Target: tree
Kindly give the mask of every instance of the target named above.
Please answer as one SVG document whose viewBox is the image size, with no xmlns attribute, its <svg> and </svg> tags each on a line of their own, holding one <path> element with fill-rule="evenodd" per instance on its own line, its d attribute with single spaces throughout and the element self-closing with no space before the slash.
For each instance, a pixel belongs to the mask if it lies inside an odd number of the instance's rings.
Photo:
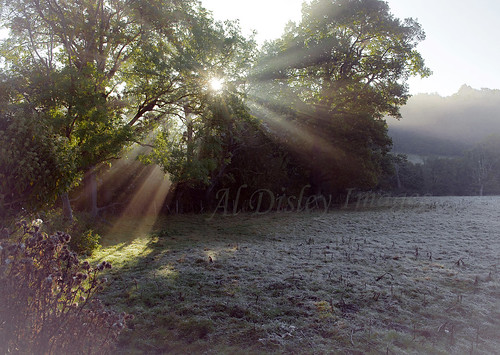
<svg viewBox="0 0 500 355">
<path fill-rule="evenodd" d="M 385 169 L 386 173 L 379 179 L 380 181 L 377 187 L 383 190 L 387 190 L 402 193 L 425 194 L 424 189 L 424 180 L 422 164 L 410 162 L 405 154 L 396 154 L 390 153 L 386 162 L 390 165 Z"/>
<path fill-rule="evenodd" d="M 387 126 L 382 117 L 387 114 L 400 118 L 399 106 L 405 103 L 409 96 L 406 81 L 411 75 L 425 76 L 430 74 L 415 46 L 426 37 L 419 24 L 411 19 L 401 20 L 394 18 L 385 2 L 377 0 L 315 0 L 304 6 L 302 21 L 298 24 L 291 23 L 281 39 L 268 44 L 253 76 L 255 85 L 252 94 L 255 106 L 270 128 L 284 142 L 309 166 L 311 183 L 318 192 L 325 188 L 336 190 L 355 186 L 370 187 L 375 185 L 392 142 L 387 135 Z"/>
<path fill-rule="evenodd" d="M 4 82 L 16 91 L 14 100 L 29 106 L 31 111 L 44 116 L 47 123 L 57 137 L 65 138 L 65 143 L 75 160 L 76 169 L 65 190 L 82 174 L 86 174 L 91 188 L 90 209 L 94 215 L 98 212 L 95 189 L 95 167 L 100 163 L 117 157 L 123 146 L 141 139 L 157 126 L 159 122 L 175 113 L 182 99 L 189 95 L 188 84 L 182 75 L 189 71 L 189 61 L 183 47 L 184 42 L 193 35 L 192 28 L 202 10 L 195 1 L 161 0 L 130 1 L 126 0 L 80 0 L 71 2 L 62 0 L 21 0 L 16 2 L 2 1 L 1 24 L 10 30 L 10 35 L 1 45 L 0 50 L 4 63 L 2 70 L 6 77 Z M 70 210 L 65 213 L 71 216 Z"/>
<path fill-rule="evenodd" d="M 478 144 L 477 144 L 475 148 L 467 152 L 466 158 L 472 178 L 472 184 L 475 191 L 479 196 L 483 196 L 485 189 L 487 193 L 498 193 L 499 182 L 500 160 L 498 157 L 498 153 L 500 146 L 500 137 L 497 135 L 491 135 Z"/>
<path fill-rule="evenodd" d="M 71 177 L 74 172 L 75 168 L 71 154 L 65 147 L 64 143 L 57 139 L 44 117 L 29 109 L 20 105 L 12 105 L 4 102 L 0 107 L 0 218 L 8 218 L 20 212 L 23 208 L 29 211 L 44 207 L 47 203 L 54 202 L 58 194 L 65 192 L 65 188 L 71 183 Z"/>
<path fill-rule="evenodd" d="M 241 36 L 239 27 L 234 22 L 216 23 L 207 15 L 200 14 L 192 25 L 192 30 L 195 35 L 181 42 L 184 54 L 182 65 L 179 70 L 185 83 L 185 97 L 179 103 L 176 113 L 176 119 L 159 126 L 154 142 L 154 150 L 147 156 L 142 158 L 149 162 L 154 162 L 163 167 L 175 184 L 176 200 L 182 200 L 185 193 L 189 193 L 188 199 L 207 201 L 214 188 L 227 174 L 226 170 L 240 144 L 242 132 L 253 122 L 245 103 L 245 80 L 252 64 L 255 50 L 255 43 L 252 39 L 248 40 Z M 219 83 L 221 88 L 214 88 L 209 85 L 216 79 Z"/>
</svg>

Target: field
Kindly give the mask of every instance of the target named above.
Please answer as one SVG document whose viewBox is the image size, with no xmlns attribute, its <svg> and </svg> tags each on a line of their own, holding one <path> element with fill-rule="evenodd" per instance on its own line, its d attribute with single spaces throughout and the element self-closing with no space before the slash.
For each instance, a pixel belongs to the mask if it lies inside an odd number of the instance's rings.
<svg viewBox="0 0 500 355">
<path fill-rule="evenodd" d="M 129 221 L 103 239 L 104 247 L 93 256 L 93 261 L 106 260 L 113 264 L 102 299 L 114 309 L 130 313 L 136 316 L 120 339 L 119 353 L 216 354 L 255 354 L 270 353 L 321 354 L 326 353 L 359 354 L 500 354 L 500 198 L 438 198 L 426 197 L 391 201 L 373 206 L 352 206 L 327 213 L 271 213 L 259 216 L 249 214 L 234 216 L 172 216 L 156 222 L 151 232 L 137 236 L 130 233 L 137 221 Z"/>
</svg>

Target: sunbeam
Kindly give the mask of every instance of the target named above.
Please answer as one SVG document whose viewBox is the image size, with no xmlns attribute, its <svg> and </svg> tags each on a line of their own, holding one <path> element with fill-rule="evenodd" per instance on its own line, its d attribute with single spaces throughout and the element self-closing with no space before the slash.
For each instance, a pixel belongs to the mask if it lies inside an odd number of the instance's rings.
<svg viewBox="0 0 500 355">
<path fill-rule="evenodd" d="M 143 174 L 142 178 L 136 189 L 132 193 L 132 197 L 118 219 L 114 222 L 109 234 L 116 235 L 125 226 L 127 233 L 137 237 L 143 237 L 150 233 L 161 211 L 164 202 L 171 186 L 170 181 L 160 167 L 155 165 L 147 167 L 147 172 Z"/>
<path fill-rule="evenodd" d="M 268 108 L 252 99 L 249 103 L 251 110 L 259 117 L 263 118 L 265 127 L 278 137 L 283 136 L 283 131 L 292 137 L 292 141 L 286 140 L 286 143 L 294 150 L 301 154 L 306 154 L 312 150 L 323 155 L 327 154 L 329 157 L 338 161 L 345 161 L 347 152 L 334 146 L 331 142 L 320 136 L 309 128 L 287 119 L 286 117 Z M 306 148 L 300 151 L 300 146 Z"/>
</svg>

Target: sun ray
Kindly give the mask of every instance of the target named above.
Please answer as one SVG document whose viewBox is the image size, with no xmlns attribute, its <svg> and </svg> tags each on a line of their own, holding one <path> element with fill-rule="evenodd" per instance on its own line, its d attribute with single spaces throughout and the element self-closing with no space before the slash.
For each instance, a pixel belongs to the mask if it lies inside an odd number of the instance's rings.
<svg viewBox="0 0 500 355">
<path fill-rule="evenodd" d="M 253 100 L 251 100 L 249 106 L 256 116 L 263 118 L 265 126 L 278 137 L 286 131 L 294 140 L 286 142 L 289 144 L 291 148 L 299 153 L 306 153 L 312 149 L 325 154 L 337 160 L 344 160 L 346 155 L 344 150 L 338 148 L 329 141 L 315 133 L 309 128 L 298 124 L 288 119 L 283 115 L 276 112 Z M 297 150 L 301 146 L 305 151 L 301 152 Z"/>
<path fill-rule="evenodd" d="M 133 236 L 138 237 L 143 237 L 150 233 L 160 214 L 163 204 L 166 199 L 171 186 L 170 181 L 160 167 L 155 165 L 149 167 L 149 171 L 142 179 L 142 181 L 133 193 L 133 195 L 128 204 L 119 217 L 114 223 L 109 234 L 117 234 L 124 224 L 128 229 L 132 231 Z"/>
</svg>

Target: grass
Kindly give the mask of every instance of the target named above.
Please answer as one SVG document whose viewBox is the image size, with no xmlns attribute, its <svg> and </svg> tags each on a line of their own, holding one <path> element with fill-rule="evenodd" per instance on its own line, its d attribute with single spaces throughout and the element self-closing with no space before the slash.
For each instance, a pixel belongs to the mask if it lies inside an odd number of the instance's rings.
<svg viewBox="0 0 500 355">
<path fill-rule="evenodd" d="M 149 234 L 136 237 L 127 234 L 129 226 L 103 239 L 103 248 L 93 256 L 93 261 L 107 260 L 114 266 L 107 277 L 111 280 L 102 297 L 112 308 L 134 314 L 135 318 L 120 339 L 119 353 L 157 353 L 180 354 L 193 353 L 234 354 L 291 353 L 310 354 L 333 353 L 369 354 L 474 353 L 492 354 L 500 350 L 500 275 L 494 266 L 499 260 L 500 242 L 493 226 L 483 225 L 480 235 L 453 235 L 459 227 L 469 231 L 481 225 L 468 218 L 470 210 L 465 208 L 455 211 L 448 207 L 410 210 L 338 211 L 323 215 L 299 214 L 240 215 L 236 217 L 174 216 L 158 221 Z"/>
</svg>

